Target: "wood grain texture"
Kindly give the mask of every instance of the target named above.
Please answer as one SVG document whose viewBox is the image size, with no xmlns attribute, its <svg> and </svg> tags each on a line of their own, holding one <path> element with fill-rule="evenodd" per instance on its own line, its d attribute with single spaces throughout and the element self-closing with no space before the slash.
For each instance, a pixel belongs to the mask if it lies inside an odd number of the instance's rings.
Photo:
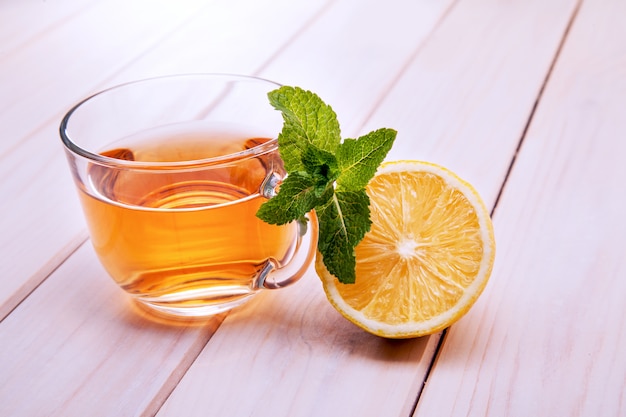
<svg viewBox="0 0 626 417">
<path fill-rule="evenodd" d="M 119 26 L 115 2 L 104 2 L 87 10 L 91 14 L 79 16 L 61 31 L 55 27 L 46 39 L 8 59 L 0 68 L 0 106 L 10 110 L 0 113 L 0 123 L 5 123 L 8 141 L 0 141 L 0 147 L 6 146 L 6 154 L 0 156 L 0 194 L 12 197 L 0 201 L 0 228 L 5 236 L 0 242 L 1 259 L 16 259 L 16 262 L 0 262 L 0 318 L 4 317 L 85 239 L 85 225 L 58 135 L 58 126 L 65 111 L 78 100 L 93 92 L 129 80 L 164 74 L 231 70 L 235 72 L 254 73 L 296 33 L 325 6 L 325 2 L 310 2 L 305 6 L 295 6 L 288 1 L 256 2 L 248 8 L 245 2 L 216 1 L 191 7 L 190 0 L 177 4 L 177 13 L 169 17 L 171 4 L 151 3 L 152 19 L 140 18 L 137 11 L 143 10 L 134 2 L 134 9 L 125 9 L 126 19 L 138 20 L 139 28 L 118 33 L 118 42 L 101 48 L 88 38 L 97 38 L 110 27 Z M 63 62 L 73 53 L 79 55 L 88 51 L 89 56 L 98 56 L 98 63 L 87 60 L 77 62 L 72 69 L 61 73 L 46 71 L 47 65 L 57 68 L 64 68 Z M 72 45 L 82 33 L 80 28 L 91 25 L 90 33 L 85 35 L 83 50 L 66 51 L 61 45 Z M 56 51 L 60 48 L 65 55 L 49 58 L 57 61 L 45 63 L 42 50 Z M 33 95 L 29 95 L 33 87 L 44 85 L 51 79 L 56 80 Z M 248 54 L 251 39 L 256 40 L 255 54 Z M 24 76 L 26 68 L 34 74 Z M 266 27 L 281 28 L 265 31 Z"/>
<path fill-rule="evenodd" d="M 149 48 L 110 77 L 98 88 L 103 88 L 123 82 L 166 74 L 195 73 L 230 73 L 252 75 L 259 75 L 260 71 L 303 32 L 332 6 L 334 0 L 315 0 L 296 4 L 288 0 L 269 0 L 252 2 L 248 0 L 212 0 L 209 5 L 197 11 L 194 16 L 162 39 L 153 47 Z M 307 51 L 301 51 L 301 55 L 305 55 Z"/>
<path fill-rule="evenodd" d="M 468 0 L 457 3 L 418 54 L 381 105 L 364 126 L 366 130 L 383 125 L 392 126 L 398 130 L 398 140 L 387 159 L 404 159 L 408 157 L 438 163 L 451 169 L 474 185 L 489 205 L 494 203 L 500 189 L 501 181 L 508 169 L 551 64 L 576 5 L 576 0 L 531 1 Z"/>
<path fill-rule="evenodd" d="M 492 281 L 485 295 L 460 325 L 452 328 L 414 416 L 451 415 L 476 416 L 626 416 L 626 306 L 626 266 L 624 262 L 626 195 L 623 191 L 626 180 L 626 142 L 622 139 L 626 133 L 626 28 L 623 24 L 626 6 L 623 2 L 585 0 L 579 11 L 547 87 L 495 214 L 495 224 L 499 253 Z"/>
<path fill-rule="evenodd" d="M 81 16 L 86 10 L 94 5 L 97 0 L 78 2 L 71 0 L 56 0 L 52 3 L 43 4 L 35 0 L 27 0 L 23 1 L 5 1 L 0 4 L 1 23 L 0 28 L 0 57 L 4 59 L 17 50 L 28 48 L 29 44 L 38 42 L 57 26 L 64 25 L 73 19 Z M 25 16 L 29 17 L 26 25 L 24 21 Z"/>
<path fill-rule="evenodd" d="M 219 324 L 221 316 L 201 326 L 169 326 L 146 320 L 131 305 L 129 301 L 98 264 L 95 254 L 88 241 L 6 319 L 0 323 L 0 367 L 2 374 L 0 381 L 0 416 L 128 416 L 153 415 Z"/>
<path fill-rule="evenodd" d="M 356 355 L 347 355 L 339 365 L 332 364 L 332 373 L 321 364 L 330 361 L 329 346 L 321 345 L 311 353 L 311 347 L 303 342 L 300 347 L 296 336 L 289 336 L 286 342 L 282 341 L 286 331 L 253 320 L 247 317 L 238 323 L 235 315 L 231 315 L 223 324 L 161 411 L 160 416 L 215 414 L 234 415 L 314 415 L 322 410 L 322 415 L 405 415 L 407 404 L 407 388 L 416 395 L 426 368 L 423 358 L 415 363 L 413 374 L 383 372 L 388 365 L 368 360 Z M 538 3 L 501 10 L 499 16 L 487 15 L 490 20 L 516 21 L 523 10 L 524 21 L 496 40 L 489 39 L 489 44 L 494 50 L 491 56 L 486 50 L 483 56 L 494 58 L 481 61 L 483 70 L 501 67 L 501 53 L 524 37 L 527 27 L 537 25 L 550 34 L 548 47 L 538 50 L 519 71 L 532 72 L 535 76 L 524 80 L 529 93 L 522 95 L 527 105 L 515 114 L 516 128 L 509 128 L 502 139 L 507 145 L 509 151 L 500 155 L 498 161 L 505 166 L 516 146 L 532 107 L 534 98 L 540 89 L 573 9 L 573 2 L 569 9 L 555 10 L 549 19 L 540 12 L 546 11 Z M 411 82 L 400 79 L 391 94 L 396 100 L 385 100 L 381 113 L 388 114 L 417 102 L 423 105 L 407 86 L 420 83 L 419 67 L 410 66 L 405 75 Z M 320 312 L 327 308 L 318 284 L 306 283 L 307 287 L 301 284 L 291 291 L 296 294 L 287 301 L 289 309 L 283 314 L 287 317 L 300 317 L 297 309 L 310 304 L 315 290 L 319 299 L 310 311 Z M 483 106 L 474 108 L 472 113 L 447 125 L 444 129 L 454 129 L 466 122 L 477 124 L 490 122 L 492 113 L 499 111 L 498 102 L 489 102 Z M 468 154 L 482 141 L 483 137 L 470 135 L 463 138 L 457 137 L 451 148 L 458 146 Z M 472 90 L 477 82 L 484 82 L 480 66 L 471 73 L 476 78 L 464 77 L 458 88 Z M 490 173 L 488 178 L 493 204 L 505 172 L 498 174 Z M 430 45 L 439 39 L 433 34 L 416 57 L 416 62 L 427 65 L 429 61 L 420 61 L 424 51 L 434 46 L 452 48 L 452 43 Z M 429 104 L 441 109 L 456 104 L 456 96 L 452 93 L 438 97 L 438 102 Z M 254 393 L 245 398 L 236 399 L 236 387 L 228 381 L 239 381 L 250 379 L 244 391 Z M 343 321 L 337 316 L 337 323 L 318 323 L 319 327 L 335 342 L 335 328 Z M 405 136 L 399 143 L 403 157 L 415 157 L 415 150 Z M 445 39 L 453 40 L 454 36 L 439 33 L 446 30 L 447 19 L 455 14 L 454 8 L 438 28 L 437 33 Z M 265 317 L 272 311 L 264 298 L 254 308 Z M 401 398 L 388 400 L 390 393 L 386 388 L 391 385 L 396 396 L 405 395 L 404 406 L 393 408 Z M 224 341 L 238 340 L 237 345 L 246 346 L 233 352 L 227 352 Z M 461 165 L 467 169 L 481 170 L 481 161 L 467 160 Z M 240 363 L 242 369 L 230 376 L 221 363 L 233 366 Z M 267 400 L 282 391 L 295 400 Z M 428 340 L 423 352 L 431 352 L 437 341 L 437 336 Z M 220 364 L 218 372 L 214 374 L 208 371 L 212 360 Z M 492 92 L 485 83 L 485 93 L 497 95 L 501 85 L 495 84 Z M 346 385 L 352 385 L 355 392 L 363 392 L 361 396 L 349 396 Z M 231 333 L 230 326 L 248 328 L 246 333 Z M 516 74 L 512 74 L 501 83 L 514 83 Z M 406 115 L 400 111 L 408 122 L 415 120 L 415 115 Z M 480 35 L 470 41 L 480 45 Z M 300 325 L 304 338 L 308 326 Z M 292 350 L 302 352 L 292 360 Z M 378 119 L 379 109 L 375 110 L 373 119 Z M 525 47 L 532 51 L 533 45 L 529 42 Z M 282 299 L 286 293 L 271 296 Z M 448 30 L 459 30 L 455 23 Z M 458 71 L 458 67 L 452 67 L 453 75 Z M 555 20 L 561 24 L 551 28 Z M 411 347 L 421 353 L 422 348 Z M 356 346 L 367 342 L 359 340 Z M 283 343 L 288 343 L 289 349 L 284 348 Z M 258 387 L 258 381 L 267 381 Z M 275 309 L 284 307 L 276 303 Z M 317 355 L 326 359 L 320 362 Z M 289 355 L 285 360 L 280 355 Z"/>
<path fill-rule="evenodd" d="M 365 333 L 341 317 L 329 304 L 322 293 L 319 279 L 311 272 L 296 286 L 279 291 L 260 295 L 257 300 L 230 314 L 158 414 L 159 417 L 220 415 L 237 416 L 325 416 L 406 415 L 410 412 L 437 344 L 438 337 L 401 341 L 389 341 Z"/>
<path fill-rule="evenodd" d="M 288 85 L 296 85 L 316 92 L 323 100 L 332 105 L 340 120 L 343 137 L 354 137 L 368 132 L 363 129 L 364 121 L 388 92 L 404 69 L 420 50 L 433 31 L 446 17 L 447 11 L 455 5 L 453 0 L 442 1 L 424 0 L 406 2 L 398 0 L 383 2 L 375 0 L 345 0 L 334 2 L 312 28 L 305 30 L 264 68 L 260 75 Z M 379 128 L 385 125 L 377 125 L 372 128 Z"/>
<path fill-rule="evenodd" d="M 390 364 L 366 360 L 358 355 L 348 355 L 336 366 L 328 352 L 337 351 L 321 344 L 312 354 L 310 345 L 288 339 L 289 350 L 274 341 L 286 332 L 246 318 L 239 324 L 235 322 L 237 316 L 233 315 L 227 319 L 161 411 L 161 416 L 171 416 L 179 414 L 200 415 L 204 412 L 235 415 L 314 415 L 322 410 L 322 415 L 405 415 L 412 402 L 407 400 L 410 392 L 417 396 L 427 366 L 422 352 L 432 353 L 439 336 L 407 343 L 421 359 L 415 362 L 412 373 L 385 372 Z M 216 374 L 207 372 L 211 358 L 232 365 L 239 363 L 243 367 L 232 380 L 239 381 L 247 374 L 252 382 L 247 392 L 259 392 L 244 400 L 228 396 L 235 389 L 225 381 L 223 368 Z M 317 306 L 309 310 L 319 312 L 328 308 L 317 282 L 317 288 L 307 281 L 308 289 L 302 284 L 290 291 L 299 292 L 288 300 L 290 310 L 284 314 L 288 317 L 299 316 L 297 309 L 309 304 L 316 290 L 318 294 Z M 534 86 L 527 95 L 528 107 L 517 115 L 517 123 L 521 130 L 532 108 L 533 91 L 539 91 L 544 78 L 538 76 L 527 80 L 527 86 Z M 404 78 L 397 85 L 396 101 L 386 100 L 389 112 L 417 100 L 409 88 L 401 88 Z M 533 56 L 531 69 L 539 75 L 550 67 L 550 53 L 542 50 L 543 55 Z M 524 25 L 520 25 L 506 37 L 500 37 L 496 50 L 502 50 L 523 35 Z M 552 32 L 552 54 L 556 50 L 567 21 L 567 10 L 556 14 L 564 24 Z M 343 321 L 335 314 L 338 323 L 319 323 L 318 327 L 335 342 L 336 327 Z M 221 352 L 225 351 L 222 340 L 242 340 L 236 344 L 253 347 L 226 353 L 226 360 Z M 472 117 L 485 120 L 494 110 L 491 106 L 477 108 Z M 277 400 L 266 402 L 273 392 L 284 392 L 294 401 Z M 518 9 L 503 10 L 500 18 L 514 20 L 519 13 Z M 515 148 L 520 132 L 510 131 L 507 138 L 509 147 Z M 247 328 L 250 334 L 230 334 L 230 325 Z M 503 176 L 491 175 L 491 189 L 497 191 Z M 446 99 L 453 103 L 454 97 L 447 94 L 436 104 L 440 108 L 447 108 Z M 254 307 L 266 316 L 271 310 L 267 303 Z M 404 140 L 404 158 L 416 154 Z M 271 351 L 285 352 L 290 359 L 268 359 L 278 356 Z M 526 10 L 528 17 L 526 25 L 533 25 L 536 15 Z M 485 60 L 483 65 L 499 67 L 499 60 Z M 410 343 L 423 343 L 426 339 L 427 343 L 423 348 L 413 347 Z M 409 77 L 414 83 L 420 77 L 417 71 Z M 350 389 L 363 394 L 358 396 L 349 396 Z M 252 385 L 262 380 L 268 381 L 258 388 Z M 332 373 L 321 364 L 332 363 Z M 465 79 L 469 88 L 477 80 Z M 302 352 L 291 360 L 292 350 Z M 435 37 L 431 37 L 423 48 L 427 49 Z M 368 345 L 366 338 L 354 345 Z M 438 29 L 444 31 L 447 17 Z M 399 349 L 391 356 L 406 354 Z M 391 391 L 399 397 L 390 401 Z M 265 355 L 269 358 L 260 361 L 254 359 Z M 503 161 L 509 160 L 509 155 L 500 155 Z M 307 327 L 299 325 L 306 336 Z M 392 408 L 398 401 L 404 406 Z M 473 74 L 479 78 L 480 71 L 476 70 Z M 546 27 L 551 21 L 547 19 L 543 23 Z M 253 339 L 265 335 L 262 341 Z M 227 401 L 215 400 L 226 396 Z M 275 298 L 282 297 L 287 294 L 278 294 Z M 314 383 L 310 381 L 323 381 L 326 383 Z M 471 146 L 471 142 L 459 145 Z M 368 90 L 369 95 L 377 90 Z M 348 331 L 340 330 L 344 336 Z M 318 355 L 325 359 L 320 362 Z M 404 366 L 397 369 L 405 371 Z"/>
<path fill-rule="evenodd" d="M 8 16 L 21 16 L 21 24 L 29 27 L 27 18 L 37 14 L 30 38 L 19 46 L 6 51 L 0 67 L 0 124 L 4 131 L 0 145 L 0 193 L 5 196 L 0 203 L 0 229 L 3 235 L 0 245 L 2 260 L 0 264 L 0 319 L 10 311 L 73 251 L 86 237 L 85 229 L 58 136 L 58 126 L 65 111 L 77 101 L 93 91 L 95 80 L 105 77 L 119 65 L 133 58 L 189 17 L 202 2 L 198 0 L 185 0 L 174 9 L 163 2 L 152 3 L 151 18 L 142 13 L 149 2 L 138 0 L 131 3 L 114 0 L 107 2 L 89 3 L 89 7 L 77 8 L 75 4 L 60 2 L 55 13 L 46 14 L 43 10 L 51 5 L 26 3 L 11 4 Z"/>
<path fill-rule="evenodd" d="M 194 15 L 197 10 L 206 4 L 206 0 L 182 0 L 175 4 L 162 0 L 155 1 L 137 0 L 130 2 L 118 0 L 99 2 L 82 10 L 78 16 L 51 27 L 37 41 L 12 50 L 3 59 L 3 64 L 0 68 L 0 79 L 7 81 L 0 83 L 0 124 L 4 129 L 4 140 L 0 141 L 0 156 L 4 159 L 9 151 L 19 145 L 49 122 L 59 124 L 59 113 L 83 98 L 88 93 L 94 93 L 94 82 L 121 68 L 138 55 L 151 47 Z M 22 13 L 27 17 L 28 3 Z"/>
<path fill-rule="evenodd" d="M 320 0 L 301 2 L 286 0 L 86 0 L 11 0 L 0 3 L 0 125 L 3 129 L 0 156 L 0 284 L 0 416 L 377 416 L 410 416 L 421 391 L 414 416 L 626 416 L 626 294 L 624 254 L 626 227 L 625 165 L 626 101 L 626 5 L 618 0 L 415 0 Z M 575 18 L 494 213 L 498 253 L 491 282 L 471 312 L 450 329 L 438 355 L 440 335 L 405 341 L 387 341 L 360 331 L 331 308 L 312 269 L 295 287 L 260 294 L 247 305 L 199 326 L 172 326 L 147 319 L 103 272 L 86 238 L 82 215 L 58 137 L 57 126 L 67 108 L 91 92 L 131 79 L 179 72 L 230 72 L 254 74 L 316 91 L 337 110 L 345 136 L 355 136 L 381 126 L 397 128 L 400 134 L 389 159 L 412 158 L 441 163 L 476 185 L 488 204 L 493 206 L 570 21 Z M 434 356 L 437 360 L 423 391 L 424 379 Z"/>
<path fill-rule="evenodd" d="M 439 336 L 406 341 L 387 341 L 363 332 L 342 318 L 328 303 L 315 272 L 311 271 L 294 287 L 274 293 L 263 294 L 250 304 L 230 314 L 159 413 L 158 417 L 219 415 L 326 416 L 406 415 L 410 413 L 438 343 Z M 284 72 L 287 82 L 315 90 L 339 112 L 341 119 L 348 122 L 343 134 L 355 134 L 355 127 L 372 109 L 398 73 L 447 10 L 446 4 L 396 2 L 389 4 L 371 1 L 358 3 L 369 13 L 355 14 L 357 2 L 350 1 L 335 4 L 281 53 L 261 75 L 276 79 Z M 353 79 L 358 71 L 361 77 L 371 80 L 366 90 Z M 344 44 L 337 42 L 346 26 L 352 28 Z M 374 36 L 380 44 L 371 46 L 372 57 L 362 51 L 373 43 Z M 414 16 L 419 16 L 424 27 L 416 28 Z M 393 53 L 384 50 L 385 43 L 395 48 Z M 405 36 L 411 28 L 415 28 L 412 38 Z M 332 56 L 333 60 L 318 59 L 325 54 Z M 303 71 L 289 70 L 293 64 Z M 389 19 L 379 19 L 385 12 Z M 327 96 L 322 91 L 330 85 Z M 370 33 L 373 26 L 377 27 L 375 34 Z"/>
</svg>

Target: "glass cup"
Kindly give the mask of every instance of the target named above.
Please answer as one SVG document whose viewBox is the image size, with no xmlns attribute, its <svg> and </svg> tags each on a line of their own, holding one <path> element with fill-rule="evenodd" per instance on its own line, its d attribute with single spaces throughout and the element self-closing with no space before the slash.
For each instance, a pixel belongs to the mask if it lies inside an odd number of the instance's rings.
<svg viewBox="0 0 626 417">
<path fill-rule="evenodd" d="M 316 254 L 317 222 L 313 213 L 305 221 L 279 226 L 267 224 L 256 217 L 256 212 L 262 203 L 271 197 L 286 174 L 277 149 L 277 135 L 283 125 L 281 115 L 269 105 L 267 93 L 280 85 L 259 78 L 218 74 L 198 74 L 154 78 L 125 84 L 97 93 L 74 106 L 61 121 L 60 133 L 87 222 L 93 246 L 102 264 L 118 285 L 142 304 L 157 312 L 180 317 L 199 317 L 213 315 L 244 303 L 261 290 L 280 288 L 299 280 Z"/>
</svg>

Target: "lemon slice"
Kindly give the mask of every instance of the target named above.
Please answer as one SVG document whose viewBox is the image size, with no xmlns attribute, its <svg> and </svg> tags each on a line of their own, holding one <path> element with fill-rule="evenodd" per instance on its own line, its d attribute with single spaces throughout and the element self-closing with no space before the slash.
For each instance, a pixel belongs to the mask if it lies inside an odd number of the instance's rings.
<svg viewBox="0 0 626 417">
<path fill-rule="evenodd" d="M 370 203 L 372 227 L 356 248 L 356 284 L 342 284 L 327 271 L 318 252 L 316 270 L 321 279 L 327 296 L 332 305 L 345 317 L 368 332 L 387 338 L 409 338 L 435 333 L 451 325 L 466 313 L 482 292 L 490 276 L 495 256 L 495 240 L 489 212 L 475 189 L 452 172 L 438 165 L 416 161 L 396 161 L 383 164 L 367 187 Z"/>
</svg>

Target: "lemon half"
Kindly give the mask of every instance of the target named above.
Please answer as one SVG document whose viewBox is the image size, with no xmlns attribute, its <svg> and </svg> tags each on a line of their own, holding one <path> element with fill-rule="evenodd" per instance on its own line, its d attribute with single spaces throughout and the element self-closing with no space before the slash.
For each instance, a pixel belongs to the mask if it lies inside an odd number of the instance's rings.
<svg viewBox="0 0 626 417">
<path fill-rule="evenodd" d="M 370 333 L 389 338 L 411 338 L 435 333 L 451 325 L 467 312 L 484 289 L 492 270 L 495 254 L 495 239 L 490 215 L 480 196 L 472 186 L 447 169 L 431 163 L 415 161 L 395 161 L 382 164 L 367 188 L 370 204 L 372 227 L 356 248 L 356 284 L 342 284 L 326 270 L 319 252 L 316 261 L 316 270 L 322 281 L 325 292 L 332 305 L 346 318 Z"/>
</svg>

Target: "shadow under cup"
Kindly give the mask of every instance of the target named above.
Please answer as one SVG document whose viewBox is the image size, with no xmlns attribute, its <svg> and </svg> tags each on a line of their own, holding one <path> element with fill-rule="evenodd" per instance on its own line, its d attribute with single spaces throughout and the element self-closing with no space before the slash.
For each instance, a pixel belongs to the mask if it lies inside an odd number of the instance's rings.
<svg viewBox="0 0 626 417">
<path fill-rule="evenodd" d="M 172 316 L 199 317 L 212 315 L 239 305 L 263 288 L 279 288 L 298 280 L 307 269 L 315 254 L 317 226 L 313 213 L 306 224 L 295 222 L 281 226 L 267 224 L 255 216 L 260 205 L 276 193 L 274 189 L 286 174 L 278 153 L 276 137 L 282 126 L 282 117 L 269 104 L 267 93 L 280 85 L 261 79 L 230 75 L 204 74 L 156 78 L 120 85 L 89 97 L 71 109 L 62 121 L 60 131 L 73 177 L 77 186 L 93 245 L 102 264 L 121 288 L 152 310 Z"/>
</svg>

